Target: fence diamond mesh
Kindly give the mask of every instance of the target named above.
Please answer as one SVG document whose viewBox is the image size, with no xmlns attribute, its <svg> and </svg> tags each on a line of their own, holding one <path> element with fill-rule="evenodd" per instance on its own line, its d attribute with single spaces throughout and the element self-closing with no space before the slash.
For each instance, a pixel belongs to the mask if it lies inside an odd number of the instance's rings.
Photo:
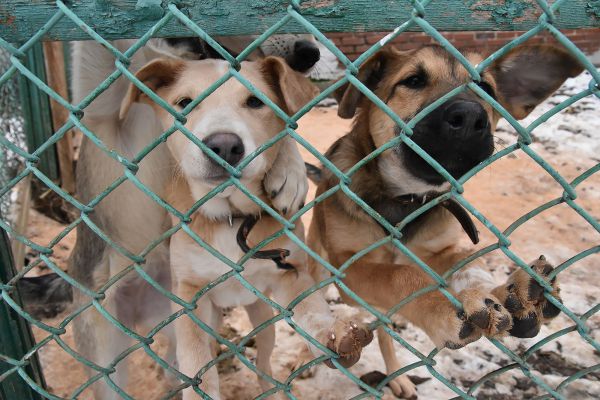
<svg viewBox="0 0 600 400">
<path fill-rule="evenodd" d="M 65 1 L 43 2 L 48 20 L 34 27 L 0 30 L 0 48 L 10 54 L 10 63 L 0 77 L 0 85 L 9 83 L 19 73 L 70 112 L 68 121 L 36 149 L 23 149 L 4 132 L 0 139 L 3 150 L 15 153 L 24 161 L 25 167 L 0 189 L 0 196 L 7 196 L 17 184 L 28 176 L 34 176 L 79 211 L 79 216 L 47 245 L 35 243 L 2 218 L 0 226 L 11 238 L 27 245 L 35 255 L 22 270 L 2 274 L 0 283 L 1 303 L 14 320 L 25 321 L 45 332 L 45 337 L 18 355 L 13 352 L 0 353 L 0 385 L 24 383 L 42 398 L 56 399 L 30 367 L 38 354 L 48 343 L 55 342 L 70 356 L 93 370 L 92 377 L 67 398 L 77 398 L 96 381 L 103 380 L 122 398 L 132 397 L 111 379 L 117 365 L 132 352 L 140 349 L 183 383 L 164 397 L 172 398 L 189 385 L 202 397 L 209 398 L 198 386 L 204 372 L 221 360 L 233 357 L 274 386 L 258 398 L 280 392 L 293 399 L 292 387 L 305 370 L 328 360 L 365 392 L 355 398 L 381 398 L 383 387 L 394 378 L 422 366 L 460 398 L 473 399 L 477 390 L 488 381 L 512 369 L 518 369 L 541 389 L 543 394 L 536 398 L 565 399 L 564 388 L 583 376 L 599 369 L 600 364 L 576 372 L 555 387 L 534 372 L 527 360 L 546 344 L 575 330 L 591 351 L 600 351 L 587 322 L 600 308 L 599 303 L 583 314 L 576 313 L 552 295 L 553 287 L 511 249 L 511 234 L 524 223 L 552 207 L 565 203 L 600 233 L 600 221 L 577 203 L 578 186 L 600 170 L 600 163 L 584 171 L 575 179 L 568 181 L 532 147 L 532 132 L 550 118 L 586 96 L 600 97 L 600 74 L 588 59 L 557 27 L 557 22 L 586 13 L 598 24 L 598 5 L 594 2 L 544 1 L 508 1 L 488 7 L 497 30 L 515 28 L 502 24 L 507 12 L 535 13 L 537 21 L 525 32 L 475 66 L 439 32 L 439 1 L 398 1 L 407 19 L 392 18 L 395 29 L 352 62 L 322 33 L 328 31 L 327 21 L 318 27 L 310 19 L 319 13 L 318 2 L 253 2 L 255 14 L 249 14 L 244 24 L 254 24 L 270 6 L 286 10 L 238 56 L 232 55 L 208 34 L 208 23 L 191 17 L 184 2 L 137 2 L 140 8 L 149 7 L 158 12 L 150 28 L 144 31 L 139 26 L 126 35 L 140 37 L 127 51 L 121 51 L 108 40 L 120 36 L 90 14 L 79 15 L 77 6 Z M 465 390 L 436 369 L 436 350 L 424 355 L 392 328 L 392 317 L 404 304 L 435 289 L 442 293 L 460 310 L 463 306 L 448 288 L 448 279 L 472 261 L 498 249 L 543 287 L 545 298 L 571 320 L 571 325 L 541 339 L 522 354 L 515 353 L 499 340 L 488 339 L 510 359 L 510 363 L 482 377 Z M 293 322 L 294 307 L 315 291 L 334 283 L 371 314 L 371 329 L 381 326 L 391 337 L 420 360 L 397 371 L 372 388 L 336 361 L 337 355 Z M 494 61 L 541 32 L 548 32 L 588 71 L 592 78 L 587 89 L 564 100 L 527 126 L 523 126 L 492 96 L 478 85 L 482 74 Z M 468 71 L 472 80 L 446 94 L 408 122 L 400 118 L 358 78 L 359 67 L 390 41 L 410 30 L 421 30 L 432 37 Z M 317 96 L 293 115 L 288 115 L 240 73 L 241 62 L 270 36 L 288 29 L 312 34 L 335 55 L 346 71 L 342 78 Z M 453 97 L 470 90 L 492 106 L 519 133 L 518 141 L 495 153 L 460 178 L 455 178 L 411 138 L 415 125 L 428 114 Z M 340 170 L 297 131 L 299 119 L 345 84 L 353 85 L 401 128 L 399 134 L 348 170 Z M 226 74 L 183 109 L 177 110 L 151 90 L 129 70 L 131 57 L 151 39 L 173 31 L 173 26 L 201 38 L 230 64 Z M 237 80 L 271 109 L 285 124 L 285 129 L 232 168 L 185 126 L 189 113 L 228 80 Z M 392 225 L 352 191 L 349 184 L 357 171 L 387 150 L 402 143 L 406 144 L 450 184 L 450 190 L 412 213 L 396 226 Z M 256 157 L 283 138 L 291 138 L 317 158 L 338 180 L 337 185 L 306 204 L 288 219 L 252 193 L 240 180 L 242 172 Z M 519 150 L 526 154 L 563 188 L 563 195 L 529 211 L 503 231 L 464 198 L 464 185 L 472 177 L 495 162 Z M 87 107 L 102 93 L 123 76 L 174 117 L 173 125 L 135 156 L 128 158 L 112 149 L 81 121 Z M 136 176 L 141 161 L 174 134 L 182 134 L 227 171 L 230 177 L 187 210 L 179 210 L 157 195 Z M 453 198 L 497 238 L 497 242 L 479 250 L 440 275 L 411 252 L 402 241 L 402 228 L 430 209 Z M 84 36 L 101 44 L 115 57 L 114 70 L 101 84 L 79 103 L 75 104 L 60 96 L 24 65 L 23 58 L 33 45 L 47 38 L 67 40 Z M 343 265 L 333 265 L 314 252 L 294 232 L 295 223 L 316 205 L 336 193 L 343 193 L 386 229 L 386 238 L 360 251 Z M 240 260 L 229 260 L 196 235 L 189 225 L 191 216 L 211 198 L 230 187 L 237 188 L 280 224 L 281 229 L 257 245 Z M 394 246 L 432 277 L 433 284 L 412 294 L 388 312 L 378 311 L 356 295 L 344 283 L 344 272 L 358 257 L 382 246 Z M 260 249 L 282 236 L 287 236 L 331 273 L 331 278 L 321 282 L 288 304 L 278 304 L 254 287 L 243 275 L 245 263 Z M 83 202 L 63 189 L 38 168 L 39 158 L 72 129 L 78 129 L 91 142 L 122 167 L 122 175 L 89 202 Z M 203 289 L 190 301 L 185 301 L 162 287 L 143 270 L 147 255 L 178 231 L 184 231 L 231 270 Z M 134 253 L 115 241 L 90 218 L 96 206 L 125 182 L 129 182 L 166 210 L 177 222 L 140 252 Z M 199 299 L 213 287 L 229 279 L 238 281 L 275 311 L 276 316 L 262 324 L 236 344 L 211 329 L 193 314 Z M 56 245 L 80 225 L 84 225 L 127 260 L 130 265 L 96 290 L 86 287 L 56 265 L 52 258 Z M 320 348 L 325 354 L 293 372 L 283 381 L 260 372 L 245 352 L 245 347 L 254 336 L 267 326 L 283 319 L 305 340 Z M 137 274 L 180 308 L 143 336 L 122 324 L 104 308 L 103 300 L 112 286 L 129 274 Z M 186 315 L 227 349 L 192 377 L 184 375 L 158 355 L 151 346 L 162 329 Z M 67 315 L 58 326 L 52 326 L 28 313 L 20 302 L 16 289 L 19 280 L 41 263 L 65 280 L 85 301 Z M 85 358 L 62 339 L 68 325 L 82 313 L 93 308 L 136 343 L 107 365 L 101 366 Z M 578 261 L 600 251 L 597 245 L 574 256 L 557 267 L 547 279 L 554 278 Z M 343 13 L 340 9 L 364 6 L 361 1 L 348 1 L 329 4 L 323 13 Z M 447 22 L 457 28 L 470 29 L 465 16 L 448 13 Z M 19 16 L 34 12 L 34 8 L 21 1 L 8 1 L 8 8 L 20 6 Z M 213 18 L 227 14 L 216 1 Z M 364 29 L 377 30 L 384 24 L 373 22 Z M 432 9 L 436 9 L 434 21 L 429 18 Z M 132 14 L 148 20 L 147 14 Z M 19 22 L 0 21 L 0 25 Z"/>
</svg>

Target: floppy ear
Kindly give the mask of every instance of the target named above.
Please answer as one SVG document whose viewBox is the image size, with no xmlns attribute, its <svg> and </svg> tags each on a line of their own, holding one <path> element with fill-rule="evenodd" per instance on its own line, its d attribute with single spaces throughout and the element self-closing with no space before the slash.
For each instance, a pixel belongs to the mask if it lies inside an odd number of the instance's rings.
<svg viewBox="0 0 600 400">
<path fill-rule="evenodd" d="M 269 56 L 262 60 L 262 71 L 268 81 L 275 90 L 277 95 L 284 103 L 288 114 L 294 114 L 319 93 L 318 88 L 312 84 L 308 78 L 290 68 L 284 60 L 278 57 Z"/>
<path fill-rule="evenodd" d="M 395 50 L 385 49 L 376 53 L 361 66 L 357 77 L 361 82 L 371 90 L 375 90 L 382 79 L 384 75 L 385 69 L 390 59 L 394 56 Z M 335 90 L 334 96 L 338 102 L 338 116 L 347 119 L 353 118 L 364 94 L 353 85 L 348 83 Z"/>
<path fill-rule="evenodd" d="M 184 62 L 180 60 L 166 59 L 157 59 L 147 64 L 138 71 L 135 75 L 138 79 L 154 92 L 163 87 L 170 85 L 176 80 L 179 73 L 183 68 Z M 128 90 L 122 102 L 119 116 L 122 120 L 126 115 L 132 103 L 139 102 L 144 102 L 151 103 L 150 99 L 134 84 L 130 83 Z"/>
<path fill-rule="evenodd" d="M 499 102 L 517 119 L 525 118 L 539 104 L 559 88 L 567 78 L 576 76 L 582 72 L 583 68 L 576 58 L 565 50 L 549 45 L 525 45 L 516 48 L 492 64 L 491 72 L 496 79 Z"/>
</svg>

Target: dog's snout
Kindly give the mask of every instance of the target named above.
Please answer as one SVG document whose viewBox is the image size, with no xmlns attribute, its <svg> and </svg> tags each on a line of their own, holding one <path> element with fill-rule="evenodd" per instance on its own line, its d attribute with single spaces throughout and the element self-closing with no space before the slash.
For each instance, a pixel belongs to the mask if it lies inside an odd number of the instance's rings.
<svg viewBox="0 0 600 400">
<path fill-rule="evenodd" d="M 468 101 L 456 101 L 449 105 L 445 110 L 443 116 L 444 123 L 451 134 L 461 137 L 469 137 L 474 135 L 478 136 L 486 133 L 489 126 L 489 122 L 487 114 L 482 105 L 476 102 Z"/>
<path fill-rule="evenodd" d="M 204 144 L 228 163 L 233 166 L 237 165 L 240 162 L 244 155 L 244 145 L 240 137 L 233 133 L 226 132 L 224 133 L 214 133 L 207 137 L 203 141 Z"/>
<path fill-rule="evenodd" d="M 320 53 L 319 49 L 315 43 L 307 40 L 299 40 L 294 43 L 294 50 L 290 61 L 289 62 L 290 66 L 295 70 L 301 72 L 306 72 L 311 68 L 319 61 L 320 57 Z"/>
</svg>

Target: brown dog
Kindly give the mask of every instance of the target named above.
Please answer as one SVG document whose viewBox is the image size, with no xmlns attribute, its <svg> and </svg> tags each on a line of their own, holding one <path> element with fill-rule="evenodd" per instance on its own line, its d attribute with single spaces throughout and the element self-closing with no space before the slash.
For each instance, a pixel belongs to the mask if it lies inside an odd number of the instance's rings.
<svg viewBox="0 0 600 400">
<path fill-rule="evenodd" d="M 537 334 L 542 322 L 559 314 L 559 309 L 544 299 L 542 288 L 526 273 L 519 268 L 503 285 L 489 285 L 480 272 L 468 270 L 453 277 L 450 290 L 463 304 L 465 310 L 459 312 L 439 290 L 430 291 L 401 306 L 398 313 L 425 331 L 438 348 L 459 348 L 484 336 L 497 337 L 507 334 L 518 337 L 531 337 Z M 441 46 L 432 46 L 405 52 L 387 49 L 376 54 L 361 67 L 358 78 L 405 121 L 412 119 L 423 109 L 451 90 L 472 80 L 467 70 Z M 457 179 L 493 153 L 493 131 L 501 115 L 471 90 L 467 89 L 434 110 L 416 124 L 411 138 Z M 451 189 L 445 179 L 404 143 L 384 152 L 353 174 L 349 188 L 394 226 L 424 203 Z M 497 60 L 484 71 L 479 86 L 493 97 L 517 119 L 524 118 L 567 79 L 580 73 L 583 68 L 567 53 L 551 46 L 521 46 Z M 373 307 L 387 311 L 409 295 L 434 283 L 433 279 L 392 244 L 385 244 L 353 261 L 345 272 L 344 284 Z M 310 247 L 339 268 L 361 250 L 390 234 L 358 205 L 340 190 L 316 206 L 308 240 Z M 472 252 L 459 248 L 458 241 L 462 234 L 461 227 L 477 243 L 477 232 L 467 213 L 457 202 L 450 200 L 431 209 L 403 229 L 403 244 L 440 275 Z M 382 111 L 351 85 L 342 89 L 338 114 L 346 119 L 356 116 L 351 132 L 337 141 L 325 155 L 342 171 L 347 171 L 363 158 L 401 133 L 401 129 Z M 388 373 L 398 370 L 400 366 L 394 352 L 392 339 L 380 327 L 378 336 Z M 399 397 L 416 398 L 416 390 L 405 374 L 389 383 L 393 391 Z M 318 196 L 341 182 L 332 172 L 325 171 L 317 191 Z M 553 269 L 541 256 L 532 267 L 544 277 Z M 473 66 L 485 58 L 476 52 L 463 52 Z M 322 281 L 325 270 L 313 262 L 312 273 Z M 348 295 L 340 289 L 343 300 L 352 303 Z M 558 296 L 558 285 L 553 281 L 554 296 Z"/>
</svg>

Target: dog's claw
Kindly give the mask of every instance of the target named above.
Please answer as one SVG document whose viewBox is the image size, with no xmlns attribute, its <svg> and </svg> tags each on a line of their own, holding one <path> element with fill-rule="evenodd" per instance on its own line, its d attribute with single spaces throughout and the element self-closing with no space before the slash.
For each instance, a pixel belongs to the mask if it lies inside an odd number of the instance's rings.
<svg viewBox="0 0 600 400">
<path fill-rule="evenodd" d="M 447 314 L 449 319 L 443 324 L 444 328 L 439 330 L 432 338 L 439 348 L 459 349 L 483 336 L 490 337 L 499 337 L 505 335 L 512 325 L 511 315 L 491 293 L 477 289 L 469 288 L 458 293 L 457 297 L 461 302 L 464 309 L 457 312 L 450 312 Z"/>
</svg>

